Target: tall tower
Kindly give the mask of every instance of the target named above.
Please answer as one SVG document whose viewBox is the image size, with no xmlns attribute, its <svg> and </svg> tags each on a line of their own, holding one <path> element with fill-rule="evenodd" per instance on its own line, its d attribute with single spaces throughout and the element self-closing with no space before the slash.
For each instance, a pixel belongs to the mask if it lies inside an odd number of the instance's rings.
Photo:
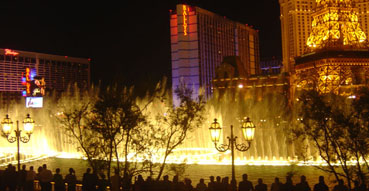
<svg viewBox="0 0 369 191">
<path fill-rule="evenodd" d="M 295 62 L 294 58 L 303 54 L 306 48 L 306 42 L 311 30 L 311 25 L 312 19 L 311 15 L 312 11 L 315 6 L 314 0 L 279 0 L 280 8 L 280 14 L 282 38 L 282 60 L 283 68 L 282 72 L 293 72 Z"/>
<path fill-rule="evenodd" d="M 313 16 L 312 29 L 311 33 L 307 41 L 307 44 L 310 51 L 325 49 L 342 49 L 363 48 L 367 47 L 366 35 L 362 30 L 358 21 L 358 14 L 351 0 L 317 0 L 317 4 L 316 11 L 311 15 Z"/>
<path fill-rule="evenodd" d="M 212 95 L 212 80 L 215 76 L 215 68 L 220 65 L 224 56 L 239 56 L 246 72 L 248 76 L 260 74 L 259 59 L 259 39 L 258 32 L 250 26 L 237 22 L 233 21 L 209 11 L 193 6 L 182 4 L 178 4 L 176 10 L 170 13 L 171 48 L 172 70 L 172 89 L 175 90 L 182 79 L 197 91 L 201 88 L 203 88 L 207 97 Z M 195 96 L 199 92 L 194 92 Z"/>
<path fill-rule="evenodd" d="M 294 63 L 295 57 L 303 55 L 305 52 L 307 47 L 306 43 L 310 33 L 311 33 L 312 15 L 314 11 L 316 4 L 315 0 L 279 0 L 280 8 L 280 15 L 282 35 L 282 53 L 283 59 L 282 63 L 284 72 L 289 72 L 294 71 Z M 369 0 L 353 0 L 354 5 L 357 9 L 358 21 L 362 29 L 365 34 L 369 34 Z"/>
<path fill-rule="evenodd" d="M 369 85 L 369 55 L 368 42 L 365 34 L 361 28 L 358 21 L 357 10 L 351 0 L 316 0 L 316 8 L 313 14 L 312 31 L 307 41 L 308 53 L 296 58 L 296 63 L 295 67 L 296 75 L 296 84 L 297 88 L 310 89 L 314 89 L 322 93 L 334 93 L 344 95 L 351 95 L 356 88 Z"/>
</svg>

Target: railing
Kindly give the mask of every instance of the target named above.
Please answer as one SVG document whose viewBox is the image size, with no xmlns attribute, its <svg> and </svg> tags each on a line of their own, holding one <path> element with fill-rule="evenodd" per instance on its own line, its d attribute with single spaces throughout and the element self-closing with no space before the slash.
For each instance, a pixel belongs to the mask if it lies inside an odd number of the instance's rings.
<svg viewBox="0 0 369 191">
<path fill-rule="evenodd" d="M 41 191 L 41 188 L 39 180 L 34 180 L 34 191 Z M 84 185 L 80 184 L 76 184 L 76 191 L 82 191 L 82 186 Z M 50 190 L 55 191 L 55 182 L 51 182 L 51 187 L 52 189 Z M 65 191 L 68 191 L 68 183 L 65 183 Z M 108 185 L 106 188 L 106 191 L 110 191 L 110 187 Z M 96 184 L 96 189 L 98 189 L 98 187 Z"/>
<path fill-rule="evenodd" d="M 38 180 L 34 180 L 34 191 L 40 191 L 41 189 L 41 188 L 40 184 Z M 54 187 L 53 186 L 53 188 L 54 188 Z M 53 189 L 53 191 L 54 191 L 54 190 Z"/>
</svg>

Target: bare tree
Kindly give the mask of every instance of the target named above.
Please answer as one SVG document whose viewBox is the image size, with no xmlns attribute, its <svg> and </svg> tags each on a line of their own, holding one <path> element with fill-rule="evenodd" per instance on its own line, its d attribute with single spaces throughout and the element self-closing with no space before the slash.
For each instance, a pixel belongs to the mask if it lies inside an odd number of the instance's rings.
<svg viewBox="0 0 369 191">
<path fill-rule="evenodd" d="M 75 86 L 71 87 L 58 100 L 58 104 L 57 111 L 55 111 L 55 116 L 60 125 L 63 127 L 64 131 L 68 136 L 72 138 L 72 141 L 77 143 L 77 149 L 86 157 L 89 164 L 96 172 L 100 170 L 105 167 L 105 162 L 104 162 L 101 154 L 103 149 L 101 146 L 101 139 L 95 136 L 95 134 L 88 125 L 88 121 L 91 117 L 91 113 L 92 105 L 94 101 L 94 96 L 96 92 L 96 89 L 92 88 L 88 91 L 82 91 Z"/>
<path fill-rule="evenodd" d="M 178 107 L 173 107 L 172 103 L 167 103 L 165 112 L 157 115 L 155 121 L 156 123 L 153 127 L 156 129 L 152 131 L 152 139 L 156 141 L 156 145 L 163 150 L 163 155 L 160 162 L 159 171 L 156 179 L 159 180 L 165 168 L 168 156 L 172 154 L 173 150 L 182 144 L 186 138 L 188 133 L 193 130 L 199 127 L 204 120 L 203 113 L 205 108 L 205 104 L 203 98 L 201 94 L 197 97 L 197 100 L 192 99 L 193 93 L 192 89 L 188 88 L 183 82 L 175 91 L 176 94 L 180 100 L 180 103 Z"/>
</svg>

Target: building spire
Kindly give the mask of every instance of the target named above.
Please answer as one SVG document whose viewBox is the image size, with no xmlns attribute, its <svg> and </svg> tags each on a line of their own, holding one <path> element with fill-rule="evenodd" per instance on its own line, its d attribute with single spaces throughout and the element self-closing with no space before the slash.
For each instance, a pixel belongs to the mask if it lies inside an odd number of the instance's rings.
<svg viewBox="0 0 369 191">
<path fill-rule="evenodd" d="M 362 30 L 358 21 L 357 11 L 353 4 L 352 0 L 316 0 L 316 7 L 315 11 L 312 15 L 313 19 L 312 24 L 312 31 L 307 41 L 307 46 L 310 51 L 314 51 L 322 49 L 337 49 L 368 48 L 368 43 L 367 38 L 365 34 Z"/>
</svg>

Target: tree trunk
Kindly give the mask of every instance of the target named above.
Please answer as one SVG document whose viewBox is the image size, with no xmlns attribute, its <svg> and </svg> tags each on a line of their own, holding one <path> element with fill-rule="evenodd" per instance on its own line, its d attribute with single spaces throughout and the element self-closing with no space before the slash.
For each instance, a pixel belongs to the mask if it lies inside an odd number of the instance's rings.
<svg viewBox="0 0 369 191">
<path fill-rule="evenodd" d="M 118 146 L 115 140 L 114 142 L 115 148 L 115 152 L 117 163 L 117 171 L 120 172 L 120 164 L 118 150 Z"/>
<path fill-rule="evenodd" d="M 166 152 L 163 162 L 160 167 L 160 170 L 158 175 L 156 179 L 158 182 L 160 179 L 166 164 L 166 160 L 168 155 L 167 152 Z"/>
<path fill-rule="evenodd" d="M 107 177 L 108 175 L 108 180 L 110 183 L 110 176 L 111 168 L 111 164 L 113 152 L 113 143 L 111 140 L 109 144 L 110 150 L 109 157 L 108 168 Z"/>
<path fill-rule="evenodd" d="M 127 175 L 129 163 L 128 160 L 128 147 L 130 134 L 130 130 L 128 130 L 127 133 L 126 137 L 125 150 L 125 160 L 124 171 L 123 178 L 127 178 L 125 176 Z"/>
</svg>

